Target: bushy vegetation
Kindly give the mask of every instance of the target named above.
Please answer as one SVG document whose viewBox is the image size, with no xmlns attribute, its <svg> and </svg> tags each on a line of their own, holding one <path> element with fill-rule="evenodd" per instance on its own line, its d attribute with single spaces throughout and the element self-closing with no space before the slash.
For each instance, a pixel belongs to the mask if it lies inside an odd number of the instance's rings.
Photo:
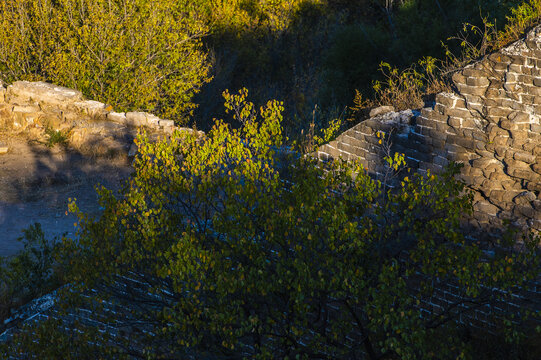
<svg viewBox="0 0 541 360">
<path fill-rule="evenodd" d="M 217 17 L 205 43 L 213 52 L 214 82 L 208 85 L 198 99 L 202 104 L 199 120 L 203 122 L 220 113 L 219 95 L 224 88 L 237 89 L 246 86 L 252 89 L 257 103 L 268 97 L 284 99 L 289 120 L 284 124 L 289 134 L 298 133 L 301 128 L 307 128 L 312 119 L 312 111 L 316 105 L 326 111 L 351 105 L 357 88 L 366 100 L 375 98 L 377 104 L 384 101 L 372 87 L 375 80 L 386 82 L 387 78 L 379 71 L 381 62 L 387 63 L 400 72 L 422 59 L 429 57 L 446 61 L 446 49 L 459 58 L 461 52 L 460 41 L 447 41 L 460 31 L 465 22 L 481 27 L 484 19 L 503 27 L 512 8 L 525 1 L 501 0 L 494 1 L 462 0 L 458 1 L 442 0 L 386 0 L 343 1 L 329 0 L 265 1 L 242 1 L 220 2 L 219 9 L 213 10 Z M 282 21 L 275 20 L 279 13 Z M 219 5 L 206 5 L 210 9 Z M 447 48 L 442 47 L 442 42 L 447 43 Z M 476 43 L 480 38 L 471 38 Z"/>
<path fill-rule="evenodd" d="M 506 299 L 540 272 L 537 239 L 525 239 L 522 252 L 505 251 L 514 241 L 503 239 L 495 245 L 494 255 L 487 256 L 476 242 L 467 241 L 460 229 L 460 218 L 471 211 L 471 197 L 453 177 L 456 167 L 439 176 L 412 175 L 404 167 L 404 157 L 398 154 L 387 157 L 389 178 L 401 171 L 403 178 L 392 192 L 387 183 L 371 179 L 357 163 L 333 162 L 325 166 L 283 147 L 282 104 L 272 100 L 256 112 L 245 93 L 225 94 L 227 108 L 236 113 L 243 125 L 238 131 L 218 120 L 205 139 L 176 132 L 171 140 L 151 144 L 144 135 L 137 138 L 140 152 L 135 161 L 135 174 L 119 197 L 104 188 L 99 191 L 103 214 L 93 219 L 71 204 L 80 221 L 79 238 L 64 240 L 59 255 L 67 260 L 70 290 L 65 292 L 65 300 L 98 315 L 101 326 L 85 320 L 67 324 L 55 318 L 41 323 L 19 334 L 3 347 L 4 355 L 18 353 L 30 358 L 129 358 L 306 359 L 310 358 L 381 359 L 439 359 L 476 358 L 477 354 L 466 326 L 454 321 L 471 306 L 475 307 Z M 449 283 L 455 285 L 462 298 L 433 313 L 422 313 L 421 301 L 429 298 L 435 289 Z M 519 341 L 530 330 L 522 325 L 520 316 L 495 320 L 507 340 Z M 116 304 L 115 311 L 98 311 L 105 304 Z M 121 329 L 102 333 L 99 329 Z M 523 316 L 532 316 L 524 309 Z"/>
<path fill-rule="evenodd" d="M 323 115 L 316 128 L 324 128 L 333 115 L 352 105 L 356 89 L 366 99 L 374 100 L 369 104 L 393 103 L 399 108 L 421 104 L 424 94 L 441 90 L 440 76 L 449 72 L 449 64 L 463 63 L 476 53 L 490 51 L 515 39 L 538 20 L 541 13 L 539 1 L 501 0 L 368 0 L 356 1 L 334 0 L 278 0 L 190 1 L 106 0 L 93 1 L 7 0 L 0 5 L 0 74 L 3 81 L 41 79 L 81 90 L 87 97 L 109 103 L 119 110 L 145 110 L 176 119 L 179 123 L 196 122 L 200 128 L 207 129 L 212 125 L 211 119 L 224 117 L 219 95 L 226 89 L 250 88 L 256 103 L 262 104 L 265 98 L 283 99 L 286 110 L 285 132 L 293 139 L 303 130 L 308 131 L 316 106 Z M 421 94 L 409 102 L 400 101 L 402 87 L 410 86 L 411 79 Z M 464 23 L 471 24 L 467 42 L 470 52 L 462 48 L 463 41 L 447 41 L 459 33 Z M 436 86 L 425 80 L 437 76 Z M 427 60 L 435 66 L 424 67 Z M 394 86 L 401 76 L 404 82 Z"/>
<path fill-rule="evenodd" d="M 165 117 L 172 117 L 181 122 L 185 122 L 195 106 L 192 100 L 194 94 L 198 92 L 202 84 L 208 81 L 209 64 L 201 47 L 201 37 L 208 33 L 206 26 L 194 16 L 189 6 L 190 1 L 104 0 L 62 0 L 58 1 L 40 0 L 7 0 L 0 3 L 0 73 L 3 81 L 28 80 L 44 80 L 80 90 L 89 98 L 109 103 L 118 110 L 137 109 L 153 112 Z"/>
</svg>

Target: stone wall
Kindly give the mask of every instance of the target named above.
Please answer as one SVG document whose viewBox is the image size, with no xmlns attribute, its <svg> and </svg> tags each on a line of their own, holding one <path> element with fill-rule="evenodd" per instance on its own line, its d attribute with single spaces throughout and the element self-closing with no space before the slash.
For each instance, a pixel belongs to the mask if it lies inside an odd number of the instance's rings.
<svg viewBox="0 0 541 360">
<path fill-rule="evenodd" d="M 464 68 L 453 76 L 455 92 L 437 94 L 434 106 L 422 109 L 419 114 L 409 111 L 398 113 L 389 113 L 369 119 L 348 130 L 333 141 L 321 147 L 316 154 L 322 161 L 330 158 L 359 159 L 368 171 L 377 174 L 382 171 L 381 158 L 382 147 L 375 135 L 378 131 L 390 134 L 392 149 L 405 154 L 410 166 L 423 173 L 429 170 L 437 173 L 452 160 L 464 164 L 460 177 L 474 193 L 474 224 L 483 228 L 497 228 L 503 219 L 509 219 L 524 228 L 541 230 L 541 27 L 536 27 L 523 39 Z"/>
<path fill-rule="evenodd" d="M 167 134 L 171 133 L 176 129 L 183 131 L 192 131 L 192 129 L 176 127 L 173 120 L 161 119 L 153 114 L 142 112 L 135 112 L 119 113 L 114 111 L 112 106 L 91 100 L 85 100 L 81 92 L 43 82 L 18 81 L 6 87 L 0 85 L 0 131 L 5 132 L 26 132 L 39 138 L 47 127 L 55 131 L 63 131 L 67 134 L 70 147 L 89 155 L 104 155 L 122 152 L 134 154 L 133 141 L 139 127 L 144 127 L 151 135 Z"/>
</svg>

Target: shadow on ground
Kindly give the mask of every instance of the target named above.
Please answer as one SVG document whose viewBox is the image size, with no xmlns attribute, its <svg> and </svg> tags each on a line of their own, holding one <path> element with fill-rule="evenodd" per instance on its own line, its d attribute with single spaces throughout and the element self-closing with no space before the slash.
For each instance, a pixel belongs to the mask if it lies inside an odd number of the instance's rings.
<svg viewBox="0 0 541 360">
<path fill-rule="evenodd" d="M 100 212 L 95 187 L 101 184 L 112 190 L 118 190 L 123 181 L 128 178 L 132 170 L 126 154 L 116 154 L 106 157 L 87 157 L 76 151 L 66 149 L 58 145 L 51 149 L 38 142 L 28 142 L 25 138 L 12 137 L 2 140 L 9 145 L 9 152 L 0 156 L 0 256 L 12 255 L 22 248 L 22 244 L 16 240 L 23 234 L 21 230 L 38 221 L 49 239 L 64 233 L 73 236 L 76 230 L 74 224 L 77 220 L 74 215 L 67 213 L 68 198 L 76 198 L 80 208 L 87 213 L 96 214 Z"/>
</svg>

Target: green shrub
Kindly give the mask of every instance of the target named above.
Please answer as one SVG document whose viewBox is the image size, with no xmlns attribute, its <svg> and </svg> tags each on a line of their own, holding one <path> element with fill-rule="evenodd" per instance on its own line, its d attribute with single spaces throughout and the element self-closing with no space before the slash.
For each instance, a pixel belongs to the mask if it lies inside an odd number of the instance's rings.
<svg viewBox="0 0 541 360">
<path fill-rule="evenodd" d="M 87 97 L 109 103 L 119 110 L 136 109 L 155 112 L 164 117 L 173 117 L 182 123 L 195 107 L 191 101 L 194 94 L 198 92 L 202 84 L 208 81 L 209 67 L 199 39 L 207 33 L 205 26 L 193 16 L 189 8 L 189 1 L 105 0 L 5 0 L 0 5 L 0 72 L 4 81 L 26 80 L 44 80 L 81 90 Z"/>
<path fill-rule="evenodd" d="M 46 125 L 45 129 L 45 133 L 47 137 L 47 139 L 45 145 L 50 148 L 54 147 L 57 144 L 64 146 L 68 145 L 68 139 L 70 131 L 69 130 L 56 130 L 51 127 L 48 125 Z"/>
<path fill-rule="evenodd" d="M 455 359 L 475 355 L 454 320 L 470 305 L 478 306 L 512 296 L 514 290 L 539 273 L 539 255 L 535 239 L 525 241 L 523 252 L 512 253 L 505 251 L 509 238 L 494 245 L 494 256 L 487 258 L 477 243 L 466 240 L 460 229 L 460 218 L 472 211 L 471 198 L 454 178 L 456 167 L 439 176 L 430 174 L 426 177 L 405 173 L 403 155 L 397 154 L 386 157 L 389 175 L 401 170 L 406 174 L 393 190 L 368 176 L 358 163 L 335 162 L 324 165 L 294 152 L 282 151 L 282 104 L 273 100 L 257 111 L 243 93 L 226 95 L 226 106 L 244 121 L 238 131 L 218 120 L 204 139 L 177 132 L 170 141 L 151 142 L 143 136 L 138 138 L 139 154 L 135 160 L 135 174 L 119 197 L 104 188 L 99 191 L 103 214 L 97 218 L 83 214 L 73 202 L 71 208 L 78 213 L 80 221 L 79 238 L 64 241 L 61 254 L 72 263 L 69 273 L 73 296 L 78 290 L 92 297 L 76 306 L 97 306 L 112 302 L 120 310 L 96 314 L 105 325 L 124 329 L 112 342 L 103 339 L 115 332 L 102 333 L 88 321 L 72 324 L 76 329 L 68 331 L 55 319 L 25 330 L 3 347 L 3 351 L 41 358 L 50 354 L 62 354 L 63 358 L 137 358 L 296 359 L 322 358 Z M 431 314 L 421 312 L 420 300 L 429 298 L 436 287 L 451 283 L 464 298 Z M 496 287 L 507 291 L 502 293 L 491 291 Z"/>
</svg>

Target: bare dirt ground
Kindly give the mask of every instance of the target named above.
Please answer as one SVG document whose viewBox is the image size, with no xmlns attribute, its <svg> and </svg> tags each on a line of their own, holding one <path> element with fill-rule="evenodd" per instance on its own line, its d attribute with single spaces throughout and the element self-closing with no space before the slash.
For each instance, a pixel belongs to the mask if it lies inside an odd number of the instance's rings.
<svg viewBox="0 0 541 360">
<path fill-rule="evenodd" d="M 22 230 L 36 222 L 40 222 L 48 239 L 67 233 L 67 236 L 74 236 L 76 229 L 74 225 L 78 219 L 72 214 L 66 214 L 68 198 L 76 198 L 79 206 L 84 212 L 96 214 L 100 212 L 95 187 L 100 184 L 117 191 L 122 182 L 129 177 L 132 169 L 126 156 L 118 156 L 114 158 L 88 158 L 57 145 L 51 149 L 37 141 L 30 141 L 26 138 L 13 136 L 8 137 L 0 135 L 0 141 L 10 147 L 8 153 L 0 155 L 0 256 L 11 256 L 24 246 L 16 239 L 22 236 Z"/>
</svg>

